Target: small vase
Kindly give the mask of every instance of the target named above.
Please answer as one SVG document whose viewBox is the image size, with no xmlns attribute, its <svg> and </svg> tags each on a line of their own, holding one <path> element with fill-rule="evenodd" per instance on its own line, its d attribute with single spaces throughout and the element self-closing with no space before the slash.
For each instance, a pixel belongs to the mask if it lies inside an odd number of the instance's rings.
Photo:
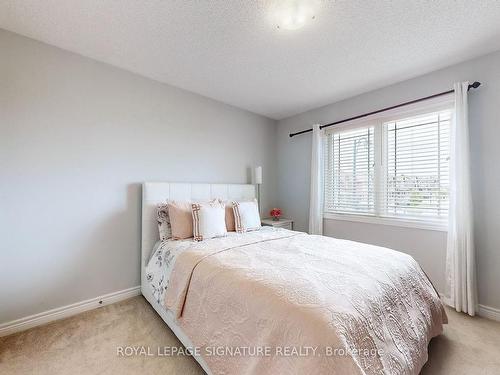
<svg viewBox="0 0 500 375">
<path fill-rule="evenodd" d="M 272 219 L 274 221 L 279 221 L 280 217 L 278 216 L 273 216 Z"/>
</svg>

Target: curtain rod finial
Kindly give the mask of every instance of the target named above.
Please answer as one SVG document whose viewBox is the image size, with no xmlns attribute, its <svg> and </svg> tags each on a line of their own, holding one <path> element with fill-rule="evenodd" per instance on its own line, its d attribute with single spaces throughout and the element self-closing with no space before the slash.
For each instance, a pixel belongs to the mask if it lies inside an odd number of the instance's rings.
<svg viewBox="0 0 500 375">
<path fill-rule="evenodd" d="M 474 82 L 469 86 L 475 89 L 479 87 L 481 84 L 480 82 L 476 81 Z"/>
</svg>

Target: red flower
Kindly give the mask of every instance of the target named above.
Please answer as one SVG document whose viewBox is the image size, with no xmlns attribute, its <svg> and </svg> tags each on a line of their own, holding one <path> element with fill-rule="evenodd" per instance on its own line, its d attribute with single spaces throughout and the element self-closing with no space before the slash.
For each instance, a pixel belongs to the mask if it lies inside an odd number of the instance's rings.
<svg viewBox="0 0 500 375">
<path fill-rule="evenodd" d="M 270 216 L 273 217 L 280 217 L 282 214 L 282 212 L 280 208 L 273 208 L 270 212 Z"/>
</svg>

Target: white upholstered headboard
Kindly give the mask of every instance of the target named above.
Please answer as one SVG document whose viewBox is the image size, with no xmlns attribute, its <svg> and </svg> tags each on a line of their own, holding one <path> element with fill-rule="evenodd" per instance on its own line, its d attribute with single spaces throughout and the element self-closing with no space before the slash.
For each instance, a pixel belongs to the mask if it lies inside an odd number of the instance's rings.
<svg viewBox="0 0 500 375">
<path fill-rule="evenodd" d="M 154 182 L 144 182 L 142 192 L 142 225 L 141 248 L 141 285 L 145 285 L 144 280 L 144 271 L 155 243 L 159 240 L 159 236 L 156 215 L 156 209 L 158 204 L 169 199 L 174 200 L 207 200 L 215 198 L 238 200 L 255 198 L 256 195 L 255 186 L 250 184 L 222 184 L 188 183 Z"/>
</svg>

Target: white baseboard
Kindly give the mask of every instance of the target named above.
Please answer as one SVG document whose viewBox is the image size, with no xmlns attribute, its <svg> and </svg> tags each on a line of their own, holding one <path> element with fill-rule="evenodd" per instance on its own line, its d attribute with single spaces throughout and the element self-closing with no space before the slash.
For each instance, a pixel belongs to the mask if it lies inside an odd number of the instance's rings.
<svg viewBox="0 0 500 375">
<path fill-rule="evenodd" d="M 482 304 L 478 305 L 478 315 L 482 317 L 497 321 L 500 321 L 500 309 L 497 309 L 489 306 L 481 305 Z"/>
<path fill-rule="evenodd" d="M 497 309 L 489 306 L 478 304 L 476 308 L 477 314 L 478 316 L 489 319 L 497 321 L 500 321 L 500 309 Z M 449 306 L 450 304 L 447 299 L 443 293 L 439 293 L 441 299 L 445 304 Z"/>
<path fill-rule="evenodd" d="M 141 287 L 138 286 L 127 289 L 111 293 L 69 305 L 57 308 L 51 310 L 26 317 L 12 321 L 0 324 L 0 337 L 15 333 L 21 331 L 57 320 L 69 317 L 87 311 L 124 300 L 141 294 Z M 495 308 L 483 305 L 478 305 L 478 315 L 482 317 L 497 321 L 500 321 L 500 309 Z"/>
<path fill-rule="evenodd" d="M 94 309 L 133 297 L 141 294 L 140 286 L 139 286 L 111 293 L 69 305 L 57 308 L 33 315 L 22 318 L 12 321 L 0 324 L 0 337 L 31 328 L 37 326 L 68 317 L 90 310 Z"/>
</svg>

